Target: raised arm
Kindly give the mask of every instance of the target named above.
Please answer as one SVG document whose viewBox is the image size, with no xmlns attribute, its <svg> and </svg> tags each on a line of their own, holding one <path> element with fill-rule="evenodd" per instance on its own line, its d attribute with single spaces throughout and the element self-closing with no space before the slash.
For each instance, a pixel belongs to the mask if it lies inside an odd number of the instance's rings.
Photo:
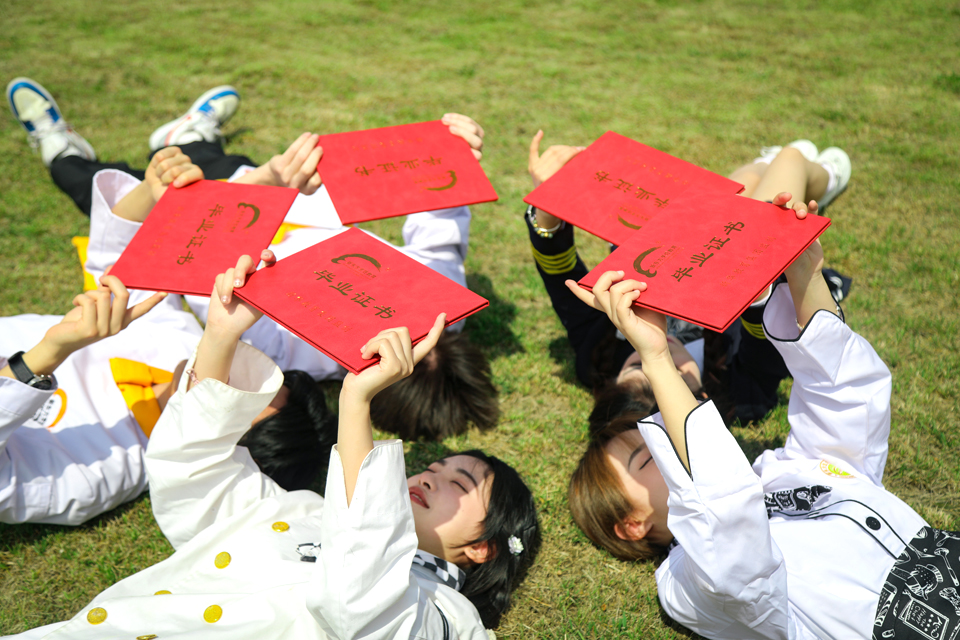
<svg viewBox="0 0 960 640">
<path fill-rule="evenodd" d="M 189 360 L 177 392 L 171 399 L 154 429 L 147 449 L 146 462 L 154 514 L 164 533 L 175 547 L 179 547 L 215 521 L 229 517 L 262 499 L 282 493 L 282 489 L 260 471 L 246 448 L 236 446 L 238 442 L 276 395 L 283 382 L 283 374 L 268 358 L 255 349 L 239 342 L 240 335 L 260 317 L 261 313 L 233 296 L 234 286 L 242 286 L 255 264 L 249 256 L 242 256 L 236 267 L 218 276 L 212 295 L 207 323 L 195 356 Z"/>
<path fill-rule="evenodd" d="M 790 638 L 802 627 L 789 604 L 785 563 L 771 536 L 764 505 L 763 488 L 731 436 L 700 407 L 687 418 L 686 431 L 690 474 L 680 467 L 669 449 L 661 446 L 653 455 L 670 488 L 670 528 L 682 546 L 657 571 L 658 593 L 665 608 L 674 619 L 697 632 L 712 637 L 722 628 L 724 638 Z M 867 343 L 847 328 L 821 274 L 823 252 L 816 242 L 786 271 L 788 286 L 778 286 L 767 303 L 763 321 L 765 332 L 782 355 L 794 378 L 789 411 L 791 430 L 784 448 L 763 453 L 760 464 L 768 458 L 810 459 L 825 458 L 845 470 L 865 475 L 879 484 L 885 457 L 889 418 L 889 373 Z M 654 444 L 660 434 L 654 425 L 640 425 L 645 440 Z"/>
<path fill-rule="evenodd" d="M 29 472 L 33 470 L 29 460 L 25 460 L 26 468 L 21 471 L 22 458 L 16 450 L 17 430 L 37 412 L 55 393 L 56 388 L 42 389 L 34 387 L 5 376 L 0 376 L 0 522 L 11 523 L 42 521 L 59 514 L 49 509 L 51 488 L 41 487 L 34 482 L 29 498 L 25 493 L 20 481 L 23 471 Z M 42 504 L 36 504 L 30 497 L 43 494 Z M 6 357 L 0 356 L 0 364 L 6 371 Z M 2 330 L 8 330 L 7 319 L 3 319 Z M 80 522 L 61 522 L 61 524 L 80 524 Z M 51 437 L 45 431 L 42 436 Z"/>
<path fill-rule="evenodd" d="M 408 215 L 402 230 L 404 245 L 400 250 L 407 255 L 456 282 L 466 287 L 464 264 L 468 250 L 471 215 L 468 207 L 462 206 L 440 210 L 421 212 Z M 481 160 L 485 133 L 482 127 L 470 117 L 456 113 L 446 113 L 440 121 L 447 126 L 451 134 L 461 138 L 468 144 L 475 158 Z"/>
<path fill-rule="evenodd" d="M 447 126 L 451 134 L 461 138 L 470 146 L 472 154 L 478 162 L 482 159 L 483 144 L 485 133 L 484 129 L 472 117 L 457 113 L 447 113 L 441 118 L 441 122 Z"/>
<path fill-rule="evenodd" d="M 686 416 L 699 405 L 673 361 L 666 335 L 666 319 L 664 315 L 632 304 L 646 291 L 646 284 L 633 280 L 622 280 L 624 272 L 604 272 L 591 292 L 584 291 L 572 280 L 567 281 L 567 286 L 574 295 L 585 303 L 605 313 L 640 356 L 643 370 L 650 382 L 661 413 L 666 431 L 683 465 L 689 470 L 684 428 Z"/>
<path fill-rule="evenodd" d="M 281 154 L 274 155 L 268 162 L 245 174 L 233 182 L 243 184 L 254 184 L 285 187 L 297 189 L 305 195 L 311 195 L 321 187 L 322 179 L 316 168 L 323 154 L 322 147 L 318 146 L 319 134 L 304 132 Z"/>
<path fill-rule="evenodd" d="M 548 213 L 530 206 L 524 217 L 536 267 L 555 312 L 567 333 L 568 340 L 575 353 L 575 369 L 578 380 L 587 387 L 594 387 L 597 382 L 592 353 L 596 346 L 611 335 L 614 330 L 610 321 L 601 310 L 582 304 L 565 284 L 566 280 L 578 280 L 587 274 L 588 269 L 577 252 L 574 227 Z M 553 144 L 541 156 L 540 146 L 544 131 L 538 131 L 531 141 L 529 152 L 528 171 L 535 188 L 551 177 L 585 147 Z M 615 356 L 620 365 L 629 354 L 630 350 L 625 342 Z"/>
<path fill-rule="evenodd" d="M 76 525 L 138 494 L 143 486 L 136 481 L 139 470 L 127 475 L 128 466 L 120 463 L 121 472 L 105 478 L 100 466 L 108 456 L 106 452 L 99 458 L 90 459 L 89 455 L 65 445 L 59 436 L 43 428 L 20 428 L 56 393 L 65 398 L 52 377 L 71 354 L 104 338 L 115 335 L 162 300 L 164 295 L 156 295 L 128 309 L 127 291 L 116 277 L 105 277 L 101 289 L 78 295 L 74 301 L 75 307 L 58 322 L 56 317 L 27 316 L 3 319 L 2 342 L 7 353 L 0 360 L 0 522 L 41 522 Z M 6 360 L 25 350 L 16 371 Z M 40 334 L 42 338 L 31 347 Z M 139 446 L 136 455 L 139 463 Z"/>
<path fill-rule="evenodd" d="M 687 627 L 713 638 L 719 625 L 727 631 L 723 638 L 787 638 L 788 618 L 786 568 L 769 532 L 760 482 L 711 401 L 700 405 L 684 382 L 671 357 L 665 335 L 665 316 L 633 305 L 645 289 L 645 283 L 622 279 L 623 272 L 606 272 L 590 294 L 570 282 L 571 288 L 583 301 L 605 311 L 641 357 L 643 369 L 652 386 L 661 413 L 638 424 L 642 444 L 649 452 L 668 490 L 667 515 L 655 511 L 641 525 L 655 524 L 650 530 L 636 530 L 641 537 L 647 537 L 665 518 L 668 535 L 681 544 L 657 570 L 658 595 L 669 615 Z"/>
<path fill-rule="evenodd" d="M 169 187 L 181 188 L 204 178 L 203 173 L 198 166 L 192 163 L 189 157 L 182 153 L 178 147 L 167 147 L 157 152 L 153 157 L 145 173 L 145 178 L 112 208 L 113 213 L 119 217 L 130 221 L 142 223 Z"/>
<path fill-rule="evenodd" d="M 890 372 L 868 342 L 848 327 L 821 274 L 823 253 L 818 240 L 786 272 L 788 287 L 778 287 L 767 304 L 763 319 L 764 331 L 782 356 L 794 379 L 788 413 L 791 429 L 784 447 L 785 452 L 798 452 L 804 457 L 825 458 L 838 463 L 840 467 L 866 476 L 877 484 L 881 483 L 888 450 L 891 380 Z"/>
<path fill-rule="evenodd" d="M 35 375 L 51 376 L 59 365 L 73 352 L 119 332 L 161 302 L 167 294 L 158 292 L 145 301 L 128 308 L 129 293 L 120 280 L 114 276 L 103 276 L 99 289 L 76 296 L 73 301 L 74 308 L 64 316 L 63 320 L 49 329 L 42 340 L 23 354 L 22 361 Z M 18 378 L 8 363 L 0 372 L 1 377 Z"/>
<path fill-rule="evenodd" d="M 408 330 L 404 327 L 383 331 L 369 341 L 362 349 L 362 357 L 367 360 L 379 354 L 380 362 L 358 374 L 349 373 L 344 380 L 340 396 L 340 408 L 337 450 L 343 469 L 347 505 L 350 504 L 361 465 L 373 447 L 372 423 L 370 417 L 370 403 L 375 395 L 392 384 L 410 375 L 414 367 L 436 344 L 443 329 L 446 315 L 441 314 L 425 338 L 413 348 Z"/>
<path fill-rule="evenodd" d="M 733 436 L 727 429 L 711 401 L 701 405 L 686 416 L 684 427 L 688 465 L 684 465 L 656 415 L 639 423 L 640 434 L 668 488 L 668 527 L 679 545 L 656 570 L 658 597 L 669 616 L 681 624 L 707 637 L 746 639 L 786 639 L 792 637 L 790 630 L 794 623 L 788 600 L 787 568 L 780 551 L 773 539 L 765 508 L 763 486 Z"/>
<path fill-rule="evenodd" d="M 340 397 L 338 442 L 332 453 L 326 487 L 320 559 L 323 569 L 315 574 L 316 587 L 307 601 L 308 608 L 328 635 L 342 639 L 355 638 L 442 637 L 445 624 L 455 623 L 439 610 L 438 597 L 422 586 L 411 572 L 411 564 L 418 542 L 404 470 L 402 443 L 398 440 L 374 444 L 368 406 L 376 393 L 409 374 L 416 363 L 436 344 L 445 323 L 441 314 L 426 338 L 413 348 L 406 328 L 385 330 L 369 341 L 362 350 L 365 358 L 380 354 L 380 362 L 357 375 L 347 374 Z M 466 620 L 462 604 L 454 627 L 483 631 L 473 610 L 474 621 Z"/>
<path fill-rule="evenodd" d="M 92 185 L 92 199 L 89 241 L 84 269 L 96 280 L 116 262 L 139 230 L 143 221 L 169 186 L 180 188 L 203 178 L 202 171 L 174 146 L 162 150 L 155 155 L 142 182 L 119 170 L 105 169 L 95 174 Z M 137 302 L 147 299 L 152 293 L 136 290 L 130 293 L 130 302 Z M 169 305 L 171 310 L 181 310 L 181 298 L 172 296 L 164 304 Z"/>
<path fill-rule="evenodd" d="M 316 192 L 322 184 L 322 178 L 317 168 L 323 153 L 322 147 L 318 146 L 319 134 L 304 131 L 282 154 L 275 155 L 268 162 L 238 178 L 235 182 L 245 184 L 255 184 L 293 188 L 305 195 L 310 195 Z M 452 134 L 462 138 L 469 144 L 476 159 L 480 160 L 482 153 L 484 131 L 475 121 L 464 115 L 453 113 L 443 115 L 442 122 L 448 126 Z"/>
</svg>

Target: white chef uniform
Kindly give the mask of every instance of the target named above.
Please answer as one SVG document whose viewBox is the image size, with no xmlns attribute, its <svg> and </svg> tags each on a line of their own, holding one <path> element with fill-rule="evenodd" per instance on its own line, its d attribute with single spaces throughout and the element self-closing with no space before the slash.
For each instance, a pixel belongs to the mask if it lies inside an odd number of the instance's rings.
<svg viewBox="0 0 960 640">
<path fill-rule="evenodd" d="M 131 413 L 111 373 L 109 359 L 120 357 L 170 371 L 193 352 L 203 331 L 193 316 L 181 309 L 179 297 L 171 296 L 118 334 L 74 352 L 55 372 L 58 388 L 42 391 L 10 378 L 0 377 L 0 521 L 9 523 L 28 522 L 77 525 L 136 497 L 145 489 L 147 480 L 142 458 L 147 439 Z M 97 278 L 120 254 L 109 240 L 119 234 L 113 227 L 132 224 L 108 213 L 111 205 L 97 191 L 91 222 L 91 237 L 86 268 Z M 27 314 L 0 319 L 0 357 L 0 367 L 5 366 L 7 357 L 38 345 L 47 329 L 61 321 L 63 316 Z M 130 305 L 145 299 L 151 294 L 131 290 Z"/>
<path fill-rule="evenodd" d="M 488 640 L 474 605 L 463 596 L 411 562 L 418 545 L 405 475 L 401 441 L 378 442 L 362 464 L 351 504 L 347 506 L 342 466 L 335 447 L 331 456 L 325 498 L 309 491 L 287 492 L 261 473 L 245 448 L 235 446 L 255 416 L 266 407 L 283 382 L 282 373 L 265 355 L 244 344 L 239 345 L 230 374 L 230 386 L 208 378 L 186 393 L 186 376 L 154 429 L 147 457 L 152 503 L 158 523 L 177 551 L 169 558 L 106 589 L 71 620 L 26 632 L 17 638 L 205 638 L 214 633 L 234 639 L 307 638 L 452 638 Z M 301 547 L 319 543 L 316 562 L 303 562 Z"/>
<path fill-rule="evenodd" d="M 791 430 L 783 447 L 764 452 L 751 467 L 711 402 L 703 404 L 686 418 L 686 437 L 691 473 L 686 472 L 662 427 L 659 415 L 638 425 L 670 490 L 668 525 L 677 542 L 656 572 L 660 600 L 670 617 L 706 637 L 743 640 L 751 638 L 870 638 L 883 582 L 898 556 L 926 523 L 912 508 L 884 489 L 881 483 L 887 452 L 890 417 L 890 373 L 868 342 L 828 311 L 818 311 L 801 333 L 797 326 L 794 306 L 787 286 L 777 287 L 764 311 L 764 331 L 782 355 L 794 378 L 788 413 Z"/>
</svg>

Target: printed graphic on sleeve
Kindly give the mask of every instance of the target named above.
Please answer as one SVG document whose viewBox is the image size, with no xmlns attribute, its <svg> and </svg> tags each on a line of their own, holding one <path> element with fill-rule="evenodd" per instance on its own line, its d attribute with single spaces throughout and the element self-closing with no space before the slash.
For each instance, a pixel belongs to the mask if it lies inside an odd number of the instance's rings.
<svg viewBox="0 0 960 640">
<path fill-rule="evenodd" d="M 820 485 L 813 485 L 763 494 L 768 518 L 775 513 L 788 512 L 810 512 L 815 504 L 821 497 L 831 493 L 831 487 Z"/>
<path fill-rule="evenodd" d="M 67 396 L 65 392 L 62 388 L 58 388 L 43 404 L 31 418 L 24 422 L 24 426 L 31 426 L 42 427 L 50 430 L 54 429 L 63 417 L 67 408 Z"/>
<path fill-rule="evenodd" d="M 942 531 L 925 526 L 907 546 L 898 558 L 887 577 L 881 593 L 876 614 L 873 635 L 874 640 L 898 638 L 902 639 L 921 638 L 931 640 L 956 640 L 960 632 L 960 580 L 956 571 L 960 561 L 960 533 Z"/>
<path fill-rule="evenodd" d="M 847 472 L 837 465 L 826 460 L 821 460 L 820 464 L 820 468 L 823 473 L 829 476 L 837 478 L 853 478 L 853 475 Z"/>
</svg>

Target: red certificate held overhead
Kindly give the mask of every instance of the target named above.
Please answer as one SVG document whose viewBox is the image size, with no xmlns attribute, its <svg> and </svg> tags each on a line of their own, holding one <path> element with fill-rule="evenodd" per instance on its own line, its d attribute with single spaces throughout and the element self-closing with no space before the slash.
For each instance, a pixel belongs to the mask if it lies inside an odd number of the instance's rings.
<svg viewBox="0 0 960 640">
<path fill-rule="evenodd" d="M 646 225 L 579 281 L 580 286 L 589 291 L 605 271 L 623 270 L 626 278 L 647 282 L 647 287 L 635 304 L 673 316 L 716 331 L 723 331 L 831 224 L 829 219 L 814 215 L 798 221 L 794 211 L 739 196 L 714 194 L 700 200 L 689 198 L 676 201 L 669 216 L 659 216 Z"/>
<path fill-rule="evenodd" d="M 268 247 L 297 195 L 297 190 L 286 188 L 236 184 L 204 180 L 182 188 L 168 188 L 112 269 L 111 274 L 117 276 L 129 288 L 209 296 L 217 275 L 245 254 L 255 256 Z"/>
<path fill-rule="evenodd" d="M 744 187 L 738 183 L 618 134 L 608 131 L 527 196 L 523 201 L 616 245 L 622 245 L 639 229 L 661 212 L 671 212 L 673 204 L 683 193 L 740 193 Z"/>
<path fill-rule="evenodd" d="M 384 329 L 406 326 L 414 343 L 424 338 L 441 312 L 446 312 L 448 326 L 488 306 L 487 300 L 358 229 L 349 230 L 279 261 L 274 266 L 256 271 L 236 294 L 355 374 L 377 362 L 378 358 L 363 360 L 360 356 L 360 347 Z"/>
<path fill-rule="evenodd" d="M 448 127 L 439 121 L 421 123 L 320 136 L 319 141 L 324 153 L 317 168 L 343 224 L 347 224 L 404 215 L 417 212 L 497 200 L 497 195 L 466 141 L 450 133 Z"/>
</svg>

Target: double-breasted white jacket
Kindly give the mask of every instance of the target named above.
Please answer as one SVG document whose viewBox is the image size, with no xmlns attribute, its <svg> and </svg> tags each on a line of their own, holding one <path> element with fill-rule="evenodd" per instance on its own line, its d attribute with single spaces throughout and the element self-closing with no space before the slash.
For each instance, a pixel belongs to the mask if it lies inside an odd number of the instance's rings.
<svg viewBox="0 0 960 640">
<path fill-rule="evenodd" d="M 802 332 L 798 329 L 794 307 L 787 286 L 776 288 L 764 311 L 764 331 L 782 355 L 794 378 L 788 411 L 790 431 L 783 447 L 763 452 L 751 466 L 712 404 L 704 403 L 686 418 L 686 441 L 691 472 L 685 471 L 657 417 L 638 426 L 670 490 L 668 526 L 678 543 L 655 573 L 660 601 L 671 617 L 705 637 L 727 639 L 870 638 L 882 588 L 895 560 L 926 523 L 911 507 L 882 487 L 890 424 L 891 374 L 867 341 L 830 312 L 818 311 Z"/>
<path fill-rule="evenodd" d="M 74 352 L 54 373 L 59 387 L 44 392 L 10 378 L 0 377 L 0 522 L 35 522 L 74 526 L 139 496 L 146 488 L 147 478 L 142 457 L 148 440 L 132 415 L 111 372 L 110 358 L 124 358 L 169 371 L 194 352 L 203 330 L 191 314 L 182 310 L 181 297 L 172 295 L 120 333 Z M 117 171 L 97 173 L 100 187 L 95 189 L 86 270 L 97 279 L 119 256 L 118 240 L 132 224 L 109 212 L 118 199 L 112 179 Z M 48 328 L 60 322 L 63 316 L 27 314 L 0 318 L 0 367 L 15 352 L 28 350 L 40 342 Z M 130 291 L 130 305 L 148 298 L 150 292 Z"/>
<path fill-rule="evenodd" d="M 265 355 L 241 342 L 230 373 L 230 385 L 207 378 L 185 393 L 186 375 L 154 429 L 146 457 L 153 509 L 158 523 L 177 551 L 169 558 L 108 588 L 70 620 L 23 633 L 17 638 L 206 638 L 212 635 L 257 640 L 272 638 L 420 638 L 488 640 L 474 605 L 430 572 L 411 563 L 418 546 L 404 470 L 402 442 L 378 442 L 362 465 L 351 504 L 347 507 L 342 467 L 335 447 L 331 455 L 325 498 L 310 491 L 286 492 L 260 472 L 246 449 L 236 445 L 256 415 L 265 408 L 282 384 L 282 373 Z"/>
</svg>

